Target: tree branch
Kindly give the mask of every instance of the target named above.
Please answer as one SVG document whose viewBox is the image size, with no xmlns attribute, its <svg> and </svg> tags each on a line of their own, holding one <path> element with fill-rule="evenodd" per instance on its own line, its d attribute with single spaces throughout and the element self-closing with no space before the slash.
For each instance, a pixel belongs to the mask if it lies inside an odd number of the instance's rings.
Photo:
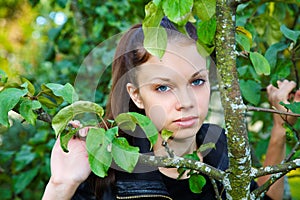
<svg viewBox="0 0 300 200">
<path fill-rule="evenodd" d="M 257 199 L 257 197 L 262 196 L 263 196 L 263 195 L 270 187 L 272 185 L 279 179 L 283 177 L 287 172 L 280 172 L 282 173 L 272 174 L 270 178 L 270 179 L 261 186 L 259 187 L 251 193 L 252 198 L 251 199 Z M 254 195 L 254 198 L 253 197 Z"/>
<path fill-rule="evenodd" d="M 269 180 L 266 182 L 261 186 L 252 192 L 251 194 L 252 198 L 253 196 L 255 197 L 251 199 L 257 199 L 258 196 L 260 196 L 266 192 L 270 187 L 272 185 L 279 179 L 283 177 L 285 174 L 294 169 L 299 168 L 300 168 L 300 159 L 296 159 L 287 163 L 275 165 L 276 166 L 271 166 L 263 167 L 257 170 L 253 169 L 255 170 L 252 169 L 252 173 L 254 170 L 254 174 L 257 174 L 253 177 L 255 178 L 266 175 L 271 174 L 272 174 Z"/>
<path fill-rule="evenodd" d="M 150 155 L 140 154 L 139 158 L 139 162 L 146 165 L 158 167 L 172 167 L 177 168 L 182 167 L 195 170 L 207 175 L 213 178 L 214 179 L 222 182 L 225 176 L 225 172 L 222 171 L 202 162 L 184 158 L 175 156 L 174 158 L 168 157 L 162 157 L 154 156 Z"/>
<path fill-rule="evenodd" d="M 254 179 L 255 178 L 266 175 L 280 173 L 286 173 L 297 168 L 300 168 L 300 158 L 289 162 L 284 163 L 271 166 L 262 167 L 258 169 L 256 169 L 252 168 L 252 172 L 251 175 Z"/>
<path fill-rule="evenodd" d="M 224 178 L 223 182 L 226 189 L 226 195 L 228 199 L 249 199 L 249 193 L 246 188 L 249 188 L 251 181 L 250 173 L 251 163 L 251 153 L 245 121 L 245 116 L 246 106 L 244 105 L 239 86 L 238 79 L 238 75 L 236 67 L 236 56 L 235 49 L 236 45 L 235 40 L 235 18 L 236 8 L 231 1 L 217 0 L 216 5 L 217 28 L 216 31 L 216 54 L 218 78 L 221 97 L 222 106 L 224 109 L 224 113 L 228 146 L 229 167 L 229 173 Z"/>
<path fill-rule="evenodd" d="M 50 115 L 46 112 L 45 111 L 45 110 L 41 108 L 35 112 L 38 114 L 37 119 L 48 123 L 51 124 L 52 122 L 52 116 Z"/>
</svg>

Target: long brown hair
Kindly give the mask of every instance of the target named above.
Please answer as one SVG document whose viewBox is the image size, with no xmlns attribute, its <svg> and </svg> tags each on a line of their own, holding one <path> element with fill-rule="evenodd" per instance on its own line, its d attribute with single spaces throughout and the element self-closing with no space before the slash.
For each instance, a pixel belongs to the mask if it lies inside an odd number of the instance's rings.
<svg viewBox="0 0 300 200">
<path fill-rule="evenodd" d="M 105 120 L 114 119 L 118 114 L 126 112 L 137 112 L 144 115 L 144 110 L 139 109 L 134 103 L 131 99 L 128 93 L 126 88 L 126 84 L 130 82 L 135 84 L 134 73 L 134 68 L 148 61 L 148 59 L 152 56 L 143 46 L 144 36 L 141 23 L 131 27 L 121 38 L 117 47 L 112 65 L 112 82 L 111 91 L 109 95 L 108 102 L 106 106 L 106 111 Z M 108 187 L 112 187 L 115 180 L 115 174 L 113 169 L 108 170 L 108 176 L 104 178 L 100 178 L 92 174 L 89 179 L 92 180 L 95 190 L 95 194 L 98 199 L 102 199 L 103 193 Z M 165 17 L 161 20 L 161 26 L 167 30 L 168 40 L 174 38 L 174 31 L 177 36 L 179 32 L 173 24 Z M 187 22 L 186 29 L 191 39 L 197 40 L 197 36 L 195 27 L 191 24 Z"/>
</svg>

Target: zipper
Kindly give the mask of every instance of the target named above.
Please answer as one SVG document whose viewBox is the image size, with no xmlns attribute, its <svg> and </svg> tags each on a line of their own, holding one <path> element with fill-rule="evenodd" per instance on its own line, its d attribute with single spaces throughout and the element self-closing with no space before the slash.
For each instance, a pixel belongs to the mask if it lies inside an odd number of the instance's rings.
<svg viewBox="0 0 300 200">
<path fill-rule="evenodd" d="M 135 195 L 133 196 L 127 196 L 123 197 L 119 196 L 116 196 L 117 199 L 130 199 L 145 198 L 164 198 L 169 200 L 173 200 L 172 198 L 164 195 Z"/>
</svg>

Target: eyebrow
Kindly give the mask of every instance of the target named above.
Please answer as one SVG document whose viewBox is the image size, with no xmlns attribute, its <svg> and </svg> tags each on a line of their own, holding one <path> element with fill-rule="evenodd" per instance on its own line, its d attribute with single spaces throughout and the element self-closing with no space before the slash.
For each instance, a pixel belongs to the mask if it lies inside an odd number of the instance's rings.
<svg viewBox="0 0 300 200">
<path fill-rule="evenodd" d="M 151 81 L 156 80 L 160 80 L 166 82 L 171 82 L 172 80 L 168 78 L 162 77 L 156 77 L 150 80 Z M 200 70 L 194 73 L 191 77 L 191 79 L 195 78 L 196 77 L 200 74 L 202 74 L 200 73 L 207 70 L 205 69 L 200 69 Z"/>
<path fill-rule="evenodd" d="M 194 73 L 191 77 L 192 78 L 194 78 L 198 76 L 201 72 L 206 71 L 206 69 L 200 69 L 200 70 Z"/>
<path fill-rule="evenodd" d="M 162 77 L 156 77 L 152 79 L 149 81 L 158 80 L 159 80 L 167 82 L 171 82 L 171 79 Z"/>
</svg>

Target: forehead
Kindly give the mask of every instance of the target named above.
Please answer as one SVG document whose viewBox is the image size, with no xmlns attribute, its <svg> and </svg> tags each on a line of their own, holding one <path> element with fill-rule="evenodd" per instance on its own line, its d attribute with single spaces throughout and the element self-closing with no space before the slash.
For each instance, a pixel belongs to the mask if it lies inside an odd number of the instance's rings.
<svg viewBox="0 0 300 200">
<path fill-rule="evenodd" d="M 160 59 L 154 56 L 151 56 L 148 61 L 144 63 L 138 67 L 138 75 L 142 76 L 140 80 L 143 80 L 150 76 L 182 76 L 188 78 L 197 72 L 202 71 L 206 69 L 206 59 L 201 56 L 198 52 L 195 44 L 172 44 L 168 43 L 164 56 Z"/>
</svg>

